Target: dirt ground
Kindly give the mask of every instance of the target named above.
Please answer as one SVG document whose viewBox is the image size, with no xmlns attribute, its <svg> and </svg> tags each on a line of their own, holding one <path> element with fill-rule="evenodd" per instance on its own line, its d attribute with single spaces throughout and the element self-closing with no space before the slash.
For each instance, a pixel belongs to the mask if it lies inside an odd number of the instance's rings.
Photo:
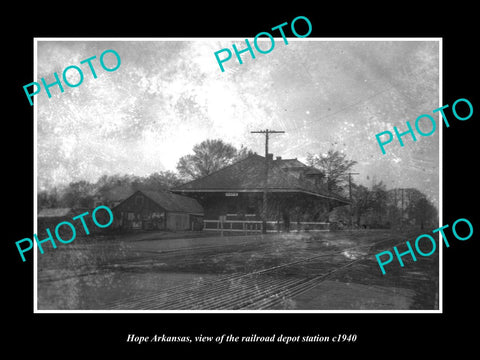
<svg viewBox="0 0 480 360">
<path fill-rule="evenodd" d="M 386 274 L 382 275 L 374 255 L 384 250 L 392 250 L 392 246 L 414 240 L 412 234 L 399 234 L 388 231 L 363 230 L 352 232 L 283 233 L 228 236 L 221 237 L 204 233 L 146 233 L 101 237 L 89 236 L 37 255 L 37 310 L 347 310 L 438 310 L 438 250 L 430 257 L 417 257 L 416 263 L 404 256 L 405 267 L 400 267 L 396 259 L 386 267 Z"/>
</svg>

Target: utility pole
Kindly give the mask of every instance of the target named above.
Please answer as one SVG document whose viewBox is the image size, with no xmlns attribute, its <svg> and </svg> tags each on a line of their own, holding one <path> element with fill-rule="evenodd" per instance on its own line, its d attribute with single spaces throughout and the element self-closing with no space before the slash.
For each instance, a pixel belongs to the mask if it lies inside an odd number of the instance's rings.
<svg viewBox="0 0 480 360">
<path fill-rule="evenodd" d="M 401 188 L 401 219 L 400 223 L 401 225 L 401 229 L 403 230 L 404 211 L 404 188 Z"/>
<path fill-rule="evenodd" d="M 267 210 L 267 203 L 268 181 L 268 174 L 269 170 L 268 155 L 268 150 L 269 134 L 278 133 L 286 133 L 283 131 L 278 131 L 266 129 L 267 130 L 251 131 L 251 133 L 256 133 L 265 134 L 265 167 L 263 197 L 262 220 L 263 224 L 262 229 L 262 233 L 266 233 Z"/>
<path fill-rule="evenodd" d="M 397 188 L 394 188 L 394 207 L 396 213 L 397 207 Z"/>
<path fill-rule="evenodd" d="M 351 183 L 351 175 L 358 175 L 359 173 L 348 172 L 349 182 L 349 191 L 350 209 L 350 229 L 353 230 L 353 213 L 352 200 Z"/>
<path fill-rule="evenodd" d="M 392 224 L 394 224 L 396 223 L 396 219 L 398 214 L 397 193 L 397 188 L 394 188 L 394 199 L 393 216 L 391 217 L 392 219 Z"/>
</svg>

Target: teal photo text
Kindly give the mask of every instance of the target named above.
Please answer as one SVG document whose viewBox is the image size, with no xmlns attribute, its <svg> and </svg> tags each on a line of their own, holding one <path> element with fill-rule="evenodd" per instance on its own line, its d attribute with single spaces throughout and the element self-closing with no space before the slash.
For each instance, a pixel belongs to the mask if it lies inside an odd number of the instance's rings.
<svg viewBox="0 0 480 360">
<path fill-rule="evenodd" d="M 418 116 L 413 127 L 409 121 L 406 121 L 406 126 L 408 130 L 399 130 L 395 125 L 393 129 L 395 133 L 386 130 L 375 135 L 377 141 L 380 147 L 382 154 L 386 154 L 385 146 L 394 140 L 394 133 L 402 148 L 405 145 L 402 137 L 410 135 L 413 141 L 416 142 L 417 138 L 415 134 L 414 128 L 419 135 L 425 137 L 431 136 L 435 133 L 437 126 L 434 117 L 429 114 L 423 114 Z M 463 121 L 468 120 L 473 114 L 473 106 L 471 102 L 464 98 L 462 98 L 455 101 L 451 107 L 451 111 L 456 119 Z M 447 128 L 451 127 L 444 110 L 450 106 L 447 104 L 432 111 L 432 114 L 440 113 Z"/>
<path fill-rule="evenodd" d="M 52 95 L 50 89 L 57 86 L 61 93 L 65 91 L 60 78 L 58 74 L 54 71 L 53 76 L 54 80 L 47 80 L 42 77 L 41 80 L 41 84 L 37 82 L 32 82 L 23 86 L 24 91 L 31 106 L 33 106 L 32 97 L 39 94 L 42 89 L 42 85 L 49 99 Z M 67 86 L 73 88 L 80 86 L 83 82 L 84 78 L 84 74 L 81 67 L 75 65 L 71 65 L 64 68 L 62 75 L 63 83 Z M 100 65 L 105 71 L 110 72 L 116 71 L 120 67 L 121 63 L 120 55 L 114 50 L 109 49 L 102 52 L 99 58 Z M 84 60 L 80 61 L 80 65 L 87 64 L 82 67 L 89 69 L 94 80 L 98 77 L 93 63 L 95 62 L 96 56 L 92 56 Z M 116 59 L 116 64 L 112 66 L 110 59 L 108 62 L 110 66 L 106 66 L 104 57 L 112 57 L 112 54 Z M 78 80 L 72 83 L 71 74 L 75 74 L 76 72 Z M 28 92 L 30 87 L 33 87 L 32 92 Z M 68 79 L 70 74 L 70 81 Z"/>
<path fill-rule="evenodd" d="M 274 37 L 268 32 L 261 32 L 257 34 L 253 40 L 253 45 L 257 52 L 261 54 L 267 54 L 274 50 L 275 44 Z M 312 31 L 312 25 L 309 19 L 303 16 L 298 16 L 292 20 L 290 27 L 292 33 L 298 38 L 304 38 L 310 35 Z M 215 57 L 222 72 L 225 71 L 223 64 L 232 58 L 232 52 L 229 48 L 224 48 L 214 53 Z M 245 39 L 246 47 L 240 50 L 233 43 L 232 47 L 239 64 L 244 64 L 240 54 L 248 52 L 253 60 L 255 57 L 255 53 L 249 40 Z M 283 28 L 289 24 L 285 22 L 270 29 L 274 31 L 278 30 L 283 39 L 284 44 L 288 46 L 288 41 L 285 35 Z M 296 27 L 296 23 L 300 20 L 308 25 L 308 30 L 303 34 L 299 34 Z M 258 41 L 260 37 L 267 37 L 269 45 L 264 45 L 260 46 Z"/>
<path fill-rule="evenodd" d="M 404 267 L 404 261 L 401 259 L 405 257 L 411 258 L 414 262 L 418 260 L 415 253 L 423 257 L 431 256 L 437 249 L 437 243 L 434 237 L 428 234 L 423 234 L 417 237 L 413 245 L 408 241 L 400 248 L 396 246 L 393 247 L 393 251 L 384 251 L 375 255 L 378 264 L 383 275 L 385 275 L 385 265 L 390 263 L 396 258 L 401 267 Z M 455 238 L 462 241 L 468 240 L 473 234 L 473 225 L 467 218 L 460 218 L 453 223 L 451 230 Z M 432 231 L 433 234 L 440 233 L 447 248 L 451 246 L 444 231 L 445 229 L 450 228 L 448 224 Z M 459 232 L 458 228 L 462 229 Z"/>
<path fill-rule="evenodd" d="M 77 233 L 75 226 L 69 221 L 62 221 L 56 225 L 54 232 L 57 240 L 61 243 L 67 244 L 72 242 L 75 240 Z M 96 226 L 100 228 L 105 228 L 109 226 L 113 223 L 113 212 L 106 206 L 102 205 L 95 208 L 91 214 L 91 218 Z M 34 242 L 29 238 L 24 238 L 15 243 L 23 262 L 27 261 L 26 260 L 24 253 L 33 249 Z M 33 235 L 41 254 L 44 254 L 43 244 L 50 241 L 52 248 L 57 249 L 55 241 L 49 228 L 46 228 L 47 238 L 40 240 L 36 234 Z M 86 215 L 90 215 L 88 211 L 72 218 L 72 220 L 79 220 L 83 227 L 85 234 L 89 236 L 90 231 L 85 220 Z M 109 220 L 102 224 L 97 220 L 97 212 L 100 210 L 105 211 L 108 215 Z M 60 236 L 60 228 L 70 228 L 71 235 L 69 239 L 65 239 Z M 101 215 L 102 221 L 105 220 L 105 213 Z"/>
</svg>

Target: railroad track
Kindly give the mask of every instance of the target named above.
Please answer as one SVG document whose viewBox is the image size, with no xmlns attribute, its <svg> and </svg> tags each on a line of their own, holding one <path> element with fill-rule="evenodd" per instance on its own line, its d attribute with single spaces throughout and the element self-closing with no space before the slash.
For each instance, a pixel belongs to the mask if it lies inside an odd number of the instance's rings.
<svg viewBox="0 0 480 360">
<path fill-rule="evenodd" d="M 329 276 L 336 272 L 347 268 L 372 255 L 368 253 L 356 259 L 344 262 L 335 268 L 324 273 L 307 276 L 286 276 L 281 274 L 282 269 L 300 265 L 305 265 L 321 258 L 330 257 L 348 251 L 356 250 L 367 247 L 372 247 L 392 239 L 385 239 L 371 244 L 367 244 L 313 256 L 247 273 L 237 273 L 211 280 L 205 280 L 169 288 L 158 293 L 118 300 L 109 304 L 105 309 L 112 310 L 238 310 L 243 309 L 250 310 L 267 309 L 277 306 L 287 299 L 294 297 L 317 286 Z"/>
<path fill-rule="evenodd" d="M 115 271 L 116 267 L 129 266 L 158 262 L 164 259 L 171 259 L 172 257 L 189 255 L 188 254 L 194 251 L 196 256 L 202 256 L 203 253 L 208 253 L 216 249 L 223 249 L 222 254 L 237 252 L 245 246 L 250 244 L 255 246 L 255 248 L 261 248 L 269 245 L 266 242 L 262 244 L 255 243 L 252 240 L 239 243 L 214 245 L 197 246 L 185 248 L 176 248 L 157 251 L 151 250 L 145 250 L 140 252 L 145 255 L 131 257 L 122 259 L 118 259 L 114 262 L 110 262 L 91 264 L 87 264 L 78 267 L 68 275 L 62 275 L 58 276 L 59 272 L 61 275 L 63 268 L 56 271 L 57 276 L 46 275 L 37 273 L 37 280 L 40 282 L 48 282 L 61 281 L 69 279 L 101 274 L 107 271 Z"/>
</svg>

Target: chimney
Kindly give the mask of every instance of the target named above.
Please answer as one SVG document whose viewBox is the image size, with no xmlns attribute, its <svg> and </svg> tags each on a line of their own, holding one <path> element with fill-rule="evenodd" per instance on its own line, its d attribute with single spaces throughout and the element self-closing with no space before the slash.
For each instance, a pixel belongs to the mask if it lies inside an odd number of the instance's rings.
<svg viewBox="0 0 480 360">
<path fill-rule="evenodd" d="M 278 161 L 282 159 L 281 156 L 277 156 L 276 159 Z"/>
</svg>

